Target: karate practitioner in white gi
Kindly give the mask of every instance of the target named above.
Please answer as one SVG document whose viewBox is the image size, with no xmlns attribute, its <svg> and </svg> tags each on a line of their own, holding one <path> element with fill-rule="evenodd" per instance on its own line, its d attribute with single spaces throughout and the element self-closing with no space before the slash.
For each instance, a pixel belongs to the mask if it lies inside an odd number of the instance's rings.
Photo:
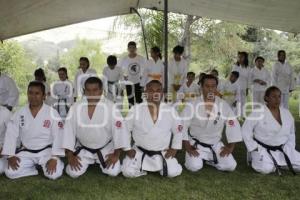
<svg viewBox="0 0 300 200">
<path fill-rule="evenodd" d="M 254 170 L 263 174 L 268 174 L 276 171 L 281 176 L 281 168 L 288 169 L 293 173 L 300 171 L 300 153 L 295 148 L 295 124 L 293 116 L 287 109 L 280 107 L 281 99 L 281 92 L 277 87 L 273 86 L 266 90 L 265 97 L 266 104 L 261 111 L 254 110 L 247 118 L 242 127 L 242 135 L 248 151 L 248 158 L 251 163 L 251 165 Z"/>
<path fill-rule="evenodd" d="M 182 171 L 182 168 L 175 157 L 177 151 L 181 149 L 182 145 L 182 132 L 183 126 L 175 108 L 161 101 L 162 100 L 163 90 L 162 85 L 158 80 L 153 80 L 146 84 L 145 94 L 147 101 L 133 107 L 130 111 L 126 119 L 128 131 L 132 132 L 132 136 L 134 143 L 132 150 L 128 151 L 126 157 L 123 161 L 122 172 L 125 177 L 137 177 L 148 174 L 146 172 L 160 172 L 161 175 L 169 177 L 174 177 L 180 175 Z"/>
<path fill-rule="evenodd" d="M 60 160 L 59 156 L 64 156 L 64 151 L 61 146 L 63 131 L 63 124 L 57 111 L 43 102 L 45 95 L 45 87 L 42 82 L 34 81 L 29 83 L 27 94 L 29 103 L 16 112 L 8 123 L 2 153 L 2 155 L 8 156 L 8 165 L 5 170 L 6 176 L 11 179 L 15 179 L 21 177 L 37 175 L 38 171 L 35 165 L 40 165 L 45 176 L 50 179 L 57 179 L 62 175 L 64 166 L 63 162 Z M 17 143 L 20 139 L 21 146 L 17 148 Z"/>
<path fill-rule="evenodd" d="M 269 71 L 264 66 L 264 58 L 259 56 L 255 60 L 255 67 L 251 70 L 250 75 L 250 79 L 252 87 L 253 95 L 253 102 L 256 103 L 264 104 L 264 98 L 265 90 L 270 86 L 271 80 L 271 75 Z"/>
<path fill-rule="evenodd" d="M 216 77 L 212 75 L 205 75 L 201 82 L 203 95 L 198 99 L 188 106 L 188 103 L 185 109 L 182 113 L 182 116 L 184 124 L 184 139 L 183 143 L 186 151 L 185 161 L 185 165 L 188 170 L 195 172 L 202 169 L 204 161 L 208 164 L 213 166 L 217 169 L 223 171 L 234 171 L 237 165 L 235 160 L 232 155 L 236 143 L 242 141 L 241 131 L 239 123 L 234 115 L 233 111 L 227 103 L 219 97 L 214 95 L 217 88 L 218 81 Z M 225 144 L 221 141 L 222 137 L 222 133 L 225 125 L 226 125 L 226 134 L 227 144 Z"/>
<path fill-rule="evenodd" d="M 286 61 L 286 53 L 284 50 L 280 50 L 277 55 L 278 57 L 278 61 L 273 65 L 272 72 L 272 85 L 276 86 L 280 89 L 281 93 L 281 106 L 282 106 L 287 109 L 289 108 L 288 102 L 289 100 L 289 93 L 293 91 L 294 89 L 294 84 L 293 69 L 291 65 Z"/>
<path fill-rule="evenodd" d="M 89 165 L 97 163 L 104 174 L 112 176 L 117 176 L 121 171 L 121 165 L 119 160 L 119 156 L 122 148 L 126 150 L 130 149 L 130 142 L 128 133 L 119 110 L 115 107 L 113 103 L 107 99 L 102 95 L 103 91 L 102 81 L 96 77 L 89 77 L 85 83 L 84 94 L 86 98 L 74 104 L 71 108 L 65 124 L 65 129 L 63 142 L 63 146 L 66 150 L 66 154 L 68 159 L 68 164 L 66 168 L 66 173 L 73 178 L 77 178 L 85 173 Z"/>
<path fill-rule="evenodd" d="M 177 95 L 177 99 L 180 101 L 187 102 L 191 102 L 195 100 L 196 98 L 200 96 L 200 87 L 195 81 L 195 73 L 193 72 L 188 72 L 187 75 L 187 79 L 186 83 L 183 84 L 178 91 Z"/>
<path fill-rule="evenodd" d="M 5 134 L 8 122 L 11 117 L 11 112 L 6 108 L 2 106 L 0 106 L 0 140 L 0 174 L 2 174 L 7 166 L 7 160 L 6 158 L 2 156 L 2 149 L 4 141 Z"/>
</svg>

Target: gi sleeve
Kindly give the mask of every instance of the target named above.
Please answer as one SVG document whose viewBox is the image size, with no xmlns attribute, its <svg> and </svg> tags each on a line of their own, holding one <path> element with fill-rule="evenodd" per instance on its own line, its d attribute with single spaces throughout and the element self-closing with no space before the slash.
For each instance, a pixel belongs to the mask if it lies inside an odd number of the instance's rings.
<svg viewBox="0 0 300 200">
<path fill-rule="evenodd" d="M 19 96 L 19 92 L 17 87 L 14 81 L 10 78 L 9 77 L 8 86 L 8 90 L 9 92 L 6 104 L 10 106 L 14 107 L 18 105 Z"/>
<path fill-rule="evenodd" d="M 72 106 L 69 111 L 64 125 L 63 136 L 62 143 L 62 147 L 65 149 L 67 149 L 74 152 L 75 151 L 76 137 L 76 117 L 77 113 L 76 111 L 77 109 L 76 105 L 78 104 L 76 104 Z"/>
<path fill-rule="evenodd" d="M 147 85 L 148 75 L 149 72 L 148 71 L 148 66 L 146 65 L 144 70 L 143 71 L 141 82 L 141 87 L 145 87 L 146 83 Z"/>
<path fill-rule="evenodd" d="M 292 124 L 290 128 L 289 133 L 290 133 L 289 136 L 287 143 L 288 144 L 292 147 L 295 148 L 296 144 L 295 128 L 295 123 L 294 119 L 290 113 L 291 121 L 292 119 Z"/>
<path fill-rule="evenodd" d="M 11 113 L 8 110 L 4 109 L 6 110 L 2 110 L 4 111 L 0 113 L 1 115 L 1 117 L 3 121 L 3 132 L 0 132 L 0 150 L 3 146 L 4 140 L 6 129 L 7 131 L 7 124 L 9 121 L 11 117 Z"/>
<path fill-rule="evenodd" d="M 193 117 L 194 112 L 193 105 L 191 104 L 186 104 L 184 110 L 180 113 L 182 114 L 180 114 L 183 125 L 182 135 L 183 139 L 183 140 L 188 141 L 189 139 L 189 130 L 191 123 L 191 121 Z"/>
<path fill-rule="evenodd" d="M 120 111 L 115 107 L 117 106 L 113 106 L 111 125 L 112 127 L 112 133 L 113 137 L 114 149 L 121 149 L 121 148 L 125 151 L 130 149 L 131 147 L 131 145 L 130 134 L 125 124 L 125 121 Z"/>
<path fill-rule="evenodd" d="M 55 156 L 65 156 L 64 149 L 62 146 L 64 130 L 64 125 L 58 113 L 55 109 L 51 109 L 51 111 L 53 114 L 54 118 L 52 121 L 51 133 L 53 138 L 52 149 L 52 155 Z"/>
<path fill-rule="evenodd" d="M 242 140 L 241 128 L 239 122 L 236 117 L 234 113 L 227 103 L 225 102 L 223 102 L 223 104 L 222 108 L 224 112 L 223 112 L 225 115 L 226 130 L 225 132 L 228 143 L 232 143 L 241 142 Z"/>
<path fill-rule="evenodd" d="M 255 120 L 256 116 L 253 112 L 252 114 L 250 114 L 244 123 L 242 127 L 242 133 L 243 139 L 246 145 L 248 152 L 250 152 L 256 149 L 258 146 L 257 142 L 254 139 L 254 129 L 258 122 L 259 121 Z"/>
<path fill-rule="evenodd" d="M 294 90 L 295 88 L 296 83 L 294 82 L 296 82 L 294 76 L 294 72 L 292 66 L 289 65 L 289 67 L 291 71 L 290 72 L 290 76 L 289 74 L 290 78 L 290 81 L 289 90 Z"/>
<path fill-rule="evenodd" d="M 277 82 L 278 78 L 277 66 L 276 62 L 273 66 L 272 71 L 272 85 L 277 86 L 277 83 L 278 81 Z"/>
<path fill-rule="evenodd" d="M 173 149 L 178 149 L 178 150 L 182 148 L 183 128 L 183 126 L 182 121 L 177 112 L 175 108 L 173 108 L 171 113 L 172 117 L 172 133 L 173 135 L 171 147 Z"/>
<path fill-rule="evenodd" d="M 19 120 L 20 116 L 18 112 L 13 115 L 13 116 L 9 121 L 7 124 L 7 129 L 5 135 L 4 143 L 3 146 L 2 155 L 14 156 L 15 154 L 16 149 L 17 145 L 17 141 L 20 133 Z"/>
</svg>

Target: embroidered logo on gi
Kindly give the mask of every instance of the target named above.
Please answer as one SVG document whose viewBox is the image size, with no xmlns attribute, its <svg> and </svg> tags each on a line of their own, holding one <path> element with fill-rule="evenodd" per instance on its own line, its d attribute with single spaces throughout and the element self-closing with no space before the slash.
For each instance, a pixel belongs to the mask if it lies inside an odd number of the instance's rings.
<svg viewBox="0 0 300 200">
<path fill-rule="evenodd" d="M 233 120 L 229 120 L 228 122 L 229 126 L 234 126 L 234 121 Z"/>
<path fill-rule="evenodd" d="M 61 129 L 65 128 L 64 127 L 64 126 L 63 122 L 59 121 L 58 123 L 58 127 Z"/>
<path fill-rule="evenodd" d="M 21 115 L 20 118 L 21 127 L 24 127 L 25 126 L 25 122 L 24 115 Z"/>
<path fill-rule="evenodd" d="M 49 128 L 51 123 L 50 120 L 45 120 L 43 126 L 43 127 L 48 128 Z"/>
<path fill-rule="evenodd" d="M 116 121 L 116 124 L 115 125 L 117 128 L 121 128 L 122 126 L 122 122 L 120 121 Z"/>
<path fill-rule="evenodd" d="M 182 125 L 178 125 L 178 129 L 177 127 L 178 131 L 178 132 L 182 132 L 183 128 L 183 126 Z"/>
</svg>

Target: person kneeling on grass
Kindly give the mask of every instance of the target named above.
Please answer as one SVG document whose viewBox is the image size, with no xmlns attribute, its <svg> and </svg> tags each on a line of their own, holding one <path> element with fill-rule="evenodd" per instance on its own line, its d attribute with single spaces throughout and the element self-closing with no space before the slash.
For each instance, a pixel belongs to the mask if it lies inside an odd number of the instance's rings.
<svg viewBox="0 0 300 200">
<path fill-rule="evenodd" d="M 263 174 L 268 174 L 276 171 L 280 176 L 281 174 L 280 168 L 285 168 L 290 170 L 294 174 L 300 171 L 300 153 L 295 150 L 295 130 L 294 119 L 289 110 L 282 107 L 280 107 L 281 101 L 281 92 L 277 87 L 273 86 L 266 90 L 264 99 L 266 103 L 262 112 L 253 111 L 247 118 L 243 125 L 242 130 L 243 137 L 249 154 L 248 158 L 254 170 Z"/>
<path fill-rule="evenodd" d="M 192 103 L 187 105 L 181 115 L 184 123 L 184 132 L 183 130 L 184 139 L 183 143 L 186 150 L 185 165 L 187 169 L 194 172 L 202 169 L 204 160 L 208 164 L 213 166 L 219 170 L 224 171 L 234 171 L 237 165 L 235 160 L 232 155 L 236 143 L 242 141 L 241 130 L 240 125 L 229 105 L 223 100 L 214 94 L 217 89 L 218 79 L 212 75 L 205 75 L 201 81 L 202 93 L 203 95 Z M 222 141 L 221 142 L 224 125 L 226 125 L 226 136 L 228 144 L 224 145 Z"/>
<path fill-rule="evenodd" d="M 123 123 L 123 119 L 120 112 L 112 102 L 107 99 L 102 95 L 103 91 L 102 81 L 96 77 L 89 77 L 84 84 L 84 94 L 86 98 L 74 104 L 71 108 L 66 120 L 65 129 L 63 140 L 63 146 L 66 150 L 66 154 L 68 159 L 68 164 L 66 168 L 66 173 L 73 178 L 77 178 L 85 173 L 89 165 L 96 163 L 98 163 L 103 173 L 112 176 L 117 176 L 121 171 L 121 165 L 119 160 L 119 156 L 122 148 L 130 149 L 129 135 Z"/>
<path fill-rule="evenodd" d="M 182 171 L 182 168 L 175 157 L 177 150 L 181 149 L 182 145 L 182 130 L 183 126 L 175 108 L 163 102 L 162 103 L 163 93 L 162 83 L 157 80 L 153 80 L 146 84 L 145 94 L 146 98 L 146 102 L 136 105 L 130 110 L 126 119 L 126 123 L 129 131 L 132 132 L 132 136 L 134 143 L 133 149 L 127 152 L 127 155 L 123 161 L 122 172 L 125 177 L 138 177 L 147 174 L 147 171 L 151 172 L 155 172 L 159 171 L 162 176 L 174 177 L 180 175 Z"/>
<path fill-rule="evenodd" d="M 45 176 L 50 179 L 57 179 L 62 175 L 64 166 L 63 162 L 59 158 L 58 156 L 64 156 L 64 151 L 61 147 L 61 143 L 63 132 L 63 124 L 57 111 L 43 102 L 46 96 L 45 91 L 45 87 L 43 83 L 34 81 L 29 83 L 27 94 L 29 103 L 15 113 L 8 123 L 3 147 L 2 154 L 8 156 L 8 166 L 5 170 L 5 173 L 8 178 L 13 179 L 28 176 L 37 175 L 38 171 L 35 165 L 41 165 Z M 17 149 L 17 141 L 21 141 L 21 146 Z"/>
<path fill-rule="evenodd" d="M 7 159 L 3 156 L 2 155 L 2 150 L 5 134 L 7 126 L 8 121 L 10 120 L 12 114 L 11 113 L 6 107 L 0 105 L 0 139 L 0 174 L 4 173 L 5 168 L 7 165 Z"/>
</svg>

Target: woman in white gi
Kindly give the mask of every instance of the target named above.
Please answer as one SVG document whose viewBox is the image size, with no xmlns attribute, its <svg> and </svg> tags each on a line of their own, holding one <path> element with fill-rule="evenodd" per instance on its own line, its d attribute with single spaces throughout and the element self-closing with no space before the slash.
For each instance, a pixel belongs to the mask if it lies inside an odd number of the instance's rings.
<svg viewBox="0 0 300 200">
<path fill-rule="evenodd" d="M 152 80 L 157 80 L 161 82 L 162 83 L 164 83 L 164 64 L 162 60 L 161 52 L 160 48 L 155 46 L 151 48 L 151 59 L 147 61 L 146 62 L 146 63 L 141 82 L 141 86 L 144 87 L 145 87 L 146 83 L 150 82 Z"/>
<path fill-rule="evenodd" d="M 55 108 L 63 119 L 65 119 L 70 108 L 73 102 L 73 87 L 72 83 L 68 80 L 68 76 L 67 69 L 63 67 L 58 69 L 58 74 L 60 81 L 55 82 L 52 87 L 52 93 L 56 102 L 54 105 Z"/>
<path fill-rule="evenodd" d="M 63 131 L 63 123 L 57 111 L 43 102 L 45 95 L 45 87 L 43 83 L 35 81 L 29 83 L 27 94 L 29 104 L 26 105 L 14 114 L 12 118 L 8 123 L 2 153 L 2 155 L 8 156 L 8 166 L 5 170 L 6 176 L 11 179 L 15 179 L 21 177 L 37 175 L 38 171 L 35 165 L 40 165 L 45 176 L 50 179 L 57 179 L 62 175 L 64 166 L 63 162 L 60 160 L 59 156 L 64 156 L 64 151 L 61 146 Z M 17 148 L 17 143 L 20 139 L 21 146 Z"/>
<path fill-rule="evenodd" d="M 243 138 L 249 153 L 252 168 L 256 171 L 264 174 L 268 174 L 276 171 L 280 175 L 280 168 L 288 169 L 293 173 L 300 171 L 300 153 L 295 150 L 295 131 L 294 118 L 288 110 L 280 106 L 281 100 L 281 92 L 278 87 L 272 86 L 265 91 L 265 100 L 266 104 L 262 110 L 254 110 L 247 118 L 243 125 L 242 130 Z"/>
<path fill-rule="evenodd" d="M 113 103 L 107 99 L 102 95 L 103 91 L 102 81 L 96 77 L 91 77 L 86 80 L 84 91 L 85 98 L 73 105 L 70 110 L 65 125 L 65 130 L 63 136 L 63 146 L 66 150 L 66 154 L 68 159 L 68 164 L 66 168 L 66 173 L 73 178 L 77 178 L 85 173 L 89 165 L 97 163 L 104 174 L 112 176 L 117 176 L 121 171 L 121 165 L 119 160 L 119 156 L 122 148 L 126 150 L 130 149 L 130 145 L 129 136 L 126 127 L 124 126 L 123 119 L 119 110 L 115 107 Z"/>
<path fill-rule="evenodd" d="M 233 67 L 231 71 L 235 71 L 239 72 L 238 85 L 239 83 L 240 89 L 240 109 L 242 113 L 243 117 L 244 115 L 244 108 L 248 94 L 248 90 L 250 83 L 250 76 L 251 68 L 249 67 L 248 54 L 247 52 L 238 52 L 238 60 L 236 63 Z"/>
<path fill-rule="evenodd" d="M 53 105 L 55 100 L 54 101 L 54 97 L 53 99 L 51 95 L 51 90 L 50 86 L 47 81 L 44 70 L 41 68 L 37 68 L 39 69 L 36 69 L 34 73 L 35 81 L 38 81 L 43 83 L 45 87 L 45 98 L 44 102 L 48 105 L 51 106 Z"/>
<path fill-rule="evenodd" d="M 293 69 L 290 64 L 286 61 L 286 52 L 283 50 L 279 50 L 277 54 L 278 60 L 273 66 L 272 71 L 272 76 L 273 80 L 272 81 L 272 85 L 274 85 L 278 87 L 281 91 L 281 104 L 284 108 L 288 109 L 289 107 L 289 93 L 293 91 L 295 86 L 294 84 Z"/>
<path fill-rule="evenodd" d="M 124 79 L 123 78 L 123 71 L 121 67 L 117 66 L 117 60 L 116 56 L 111 55 L 107 57 L 107 66 L 103 68 L 103 73 L 105 84 L 106 97 L 113 102 L 119 104 L 120 109 L 122 109 L 123 97 L 123 89 L 124 89 L 121 84 L 121 83 Z"/>
<path fill-rule="evenodd" d="M 128 131 L 132 132 L 132 136 L 134 143 L 133 149 L 127 152 L 127 156 L 123 161 L 122 172 L 125 177 L 137 177 L 148 174 L 146 172 L 160 172 L 161 175 L 169 177 L 174 177 L 180 175 L 182 171 L 182 168 L 175 157 L 177 151 L 181 149 L 182 145 L 182 126 L 181 121 L 174 107 L 162 102 L 163 90 L 162 85 L 158 80 L 153 80 L 146 84 L 145 94 L 147 101 L 133 107 L 126 118 L 126 123 L 128 127 Z"/>
<path fill-rule="evenodd" d="M 241 131 L 239 123 L 229 105 L 223 100 L 214 94 L 217 89 L 218 79 L 212 75 L 205 75 L 202 79 L 201 86 L 202 84 L 202 96 L 191 104 L 186 106 L 185 110 L 182 113 L 182 117 L 184 124 L 184 129 L 183 133 L 184 135 L 183 144 L 186 151 L 185 161 L 185 165 L 187 169 L 194 172 L 203 168 L 203 161 L 221 171 L 234 171 L 237 165 L 235 160 L 232 155 L 236 143 L 242 141 Z M 222 141 L 222 134 L 225 124 L 226 126 L 226 132 L 227 144 L 224 145 Z"/>
<path fill-rule="evenodd" d="M 78 70 L 75 76 L 74 85 L 74 101 L 76 102 L 77 99 L 82 96 L 84 83 L 87 79 L 88 78 L 92 76 L 96 76 L 97 73 L 95 69 L 91 68 L 90 67 L 90 62 L 88 58 L 86 57 L 81 57 L 79 60 L 79 65 Z"/>
<path fill-rule="evenodd" d="M 271 77 L 270 73 L 264 66 L 264 58 L 259 56 L 255 60 L 255 67 L 251 70 L 250 75 L 250 79 L 252 87 L 253 95 L 253 102 L 255 103 L 264 104 L 264 100 L 265 90 L 267 89 L 271 82 Z"/>
<path fill-rule="evenodd" d="M 7 124 L 11 116 L 11 113 L 6 107 L 0 106 L 0 140 L 0 174 L 2 174 L 4 172 L 5 168 L 7 165 L 7 161 L 6 157 L 3 157 L 2 153 L 2 149 L 4 141 L 5 134 L 7 126 Z"/>
<path fill-rule="evenodd" d="M 188 66 L 187 62 L 182 56 L 184 52 L 184 47 L 178 45 L 173 48 L 173 54 L 174 54 L 173 58 L 171 58 L 169 62 L 168 75 L 168 81 L 169 87 L 168 91 L 172 96 L 172 101 L 175 101 L 177 92 L 184 83 L 186 80 L 186 75 L 188 71 Z"/>
</svg>

